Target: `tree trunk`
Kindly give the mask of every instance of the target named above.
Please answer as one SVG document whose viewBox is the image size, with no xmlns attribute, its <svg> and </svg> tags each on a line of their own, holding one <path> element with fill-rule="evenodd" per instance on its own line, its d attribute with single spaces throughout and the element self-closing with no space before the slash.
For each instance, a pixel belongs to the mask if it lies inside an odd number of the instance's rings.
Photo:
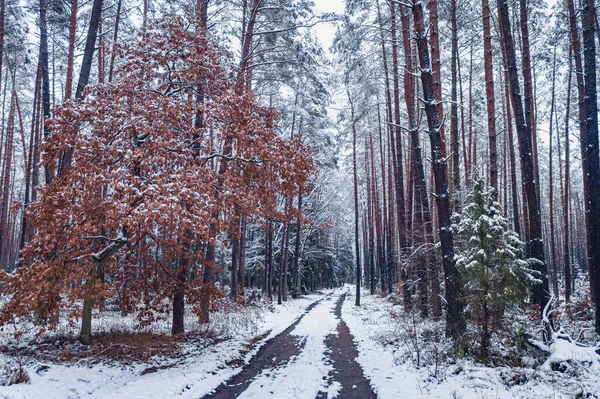
<svg viewBox="0 0 600 399">
<path fill-rule="evenodd" d="M 100 23 L 103 3 L 103 0 L 93 0 L 89 26 L 79 78 L 75 96 L 76 99 L 84 99 L 84 88 L 88 85 L 96 43 L 98 28 Z M 71 148 L 66 150 L 58 170 L 58 176 L 62 175 L 63 171 L 70 167 L 72 162 L 73 149 Z M 47 171 L 46 175 L 47 181 L 52 181 L 52 171 Z M 45 138 L 50 134 L 45 131 Z M 49 114 L 49 99 L 48 101 L 48 116 Z M 47 74 L 47 61 L 45 69 Z M 39 0 L 44 3 L 47 0 Z M 47 47 L 45 59 L 47 59 Z"/>
<path fill-rule="evenodd" d="M 552 77 L 551 100 L 550 116 L 549 127 L 549 184 L 550 234 L 551 240 L 550 247 L 551 259 L 550 268 L 552 275 L 553 294 L 557 299 L 559 294 L 558 291 L 557 261 L 555 243 L 554 206 L 553 155 L 553 121 L 555 101 L 555 86 L 556 64 L 556 44 L 554 45 Z"/>
<path fill-rule="evenodd" d="M 301 265 L 300 258 L 301 228 L 301 220 L 299 215 L 296 224 L 295 253 L 294 258 L 294 287 L 293 298 L 298 298 L 301 293 L 301 274 L 300 269 Z M 301 212 L 302 210 L 302 188 L 299 188 L 298 197 L 298 211 Z"/>
<path fill-rule="evenodd" d="M 9 200 L 11 176 L 13 150 L 15 114 L 14 99 L 14 95 L 11 95 L 8 121 L 8 125 L 6 129 L 4 160 L 4 169 L 2 173 L 2 199 L 0 213 L 0 269 L 4 270 L 8 270 L 7 263 L 9 249 L 8 245 L 10 232 L 8 224 L 10 211 Z"/>
<path fill-rule="evenodd" d="M 510 27 L 509 13 L 507 0 L 497 0 L 500 27 L 508 65 L 509 84 L 517 131 L 520 153 L 523 166 L 523 177 L 527 199 L 531 248 L 531 256 L 540 261 L 535 268 L 539 273 L 542 284 L 533 286 L 533 301 L 540 306 L 541 312 L 549 299 L 549 289 L 544 256 L 540 207 L 537 195 L 534 160 L 532 153 L 532 138 L 530 130 L 526 121 L 520 91 L 514 44 Z"/>
<path fill-rule="evenodd" d="M 172 335 L 176 335 L 184 333 L 185 296 L 185 286 L 186 284 L 190 266 L 190 261 L 189 254 L 184 252 L 180 255 L 178 268 L 176 277 L 177 279 L 177 289 L 173 297 Z"/>
<path fill-rule="evenodd" d="M 570 148 L 569 133 L 570 111 L 572 76 L 572 57 L 571 59 L 572 46 L 569 49 L 569 60 L 566 107 L 565 124 L 565 173 L 564 188 L 562 200 L 563 210 L 563 232 L 564 236 L 563 249 L 563 259 L 565 286 L 565 300 L 568 304 L 571 294 L 571 279 L 570 256 L 570 233 L 569 212 L 570 190 Z"/>
<path fill-rule="evenodd" d="M 490 13 L 489 0 L 482 0 L 483 18 L 484 50 L 485 79 L 486 85 L 487 113 L 490 171 L 490 185 L 494 190 L 497 197 L 498 185 L 497 147 L 496 142 L 496 126 L 494 80 L 493 73 L 493 62 L 491 36 L 490 23 Z"/>
<path fill-rule="evenodd" d="M 585 89 L 583 67 L 581 52 L 581 47 L 579 33 L 575 11 L 574 0 L 567 0 L 567 6 L 569 17 L 570 32 L 573 56 L 575 64 L 575 72 L 578 94 L 578 114 L 580 133 L 580 144 L 582 163 L 583 182 L 584 190 L 584 203 L 586 232 L 589 232 L 589 203 L 587 200 L 588 187 L 589 181 L 584 177 L 589 176 L 588 171 L 589 165 L 586 161 L 586 151 L 584 143 L 587 139 L 586 108 Z M 594 279 L 590 278 L 590 293 L 592 298 L 595 298 L 595 283 Z M 586 234 L 586 243 L 589 239 L 589 234 Z M 590 263 L 589 260 L 587 263 L 589 268 Z M 590 277 L 593 275 L 590 270 Z M 589 241 L 586 245 L 590 246 Z"/>
<path fill-rule="evenodd" d="M 447 166 L 442 147 L 441 126 L 437 110 L 437 103 L 434 93 L 433 79 L 423 15 L 423 4 L 418 2 L 413 5 L 413 12 L 417 45 L 421 71 L 421 78 L 425 110 L 427 118 L 431 148 L 432 167 L 435 178 L 435 194 L 437 206 L 439 226 L 439 232 L 445 278 L 447 313 L 447 334 L 456 340 L 460 340 L 465 330 L 459 284 L 454 255 L 454 249 L 450 218 L 451 214 L 447 177 Z M 435 4 L 430 3 L 430 7 Z"/>
<path fill-rule="evenodd" d="M 586 125 L 586 135 L 581 137 L 581 145 L 584 150 L 582 162 L 586 164 L 584 178 L 587 182 L 584 193 L 587 204 L 588 226 L 587 232 L 588 252 L 588 265 L 590 280 L 593 284 L 595 291 L 594 299 L 596 307 L 596 333 L 600 333 L 600 157 L 598 131 L 597 86 L 595 43 L 595 4 L 593 0 L 584 0 L 581 14 L 582 20 L 584 55 L 584 76 L 585 119 L 581 121 Z"/>
<path fill-rule="evenodd" d="M 268 245 L 267 256 L 268 260 L 267 271 L 267 286 L 268 298 L 272 303 L 273 298 L 272 294 L 273 294 L 273 238 L 273 231 L 272 222 L 269 218 L 267 225 L 267 239 Z"/>
<path fill-rule="evenodd" d="M 508 133 L 508 146 L 510 169 L 511 191 L 511 207 L 513 219 L 513 227 L 518 236 L 522 238 L 520 224 L 520 216 L 518 204 L 518 197 L 515 154 L 514 145 L 513 129 L 511 112 L 510 97 L 508 84 L 504 84 L 504 99 L 503 103 L 505 107 L 505 128 Z M 504 81 L 508 83 L 508 68 L 506 62 L 504 47 L 501 46 L 503 62 Z"/>
<path fill-rule="evenodd" d="M 113 78 L 114 66 L 115 61 L 117 52 L 117 41 L 120 22 L 122 0 L 118 0 L 115 21 L 113 36 L 111 47 L 111 55 L 109 67 L 108 82 L 112 82 Z"/>
<path fill-rule="evenodd" d="M 469 154 L 469 170 L 468 174 L 469 178 L 473 172 L 473 169 L 477 167 L 477 161 L 476 138 L 473 134 L 473 92 L 472 88 L 473 84 L 473 40 L 471 40 L 470 45 L 469 73 L 469 101 L 468 99 L 469 107 L 469 146 L 468 150 Z"/>
<path fill-rule="evenodd" d="M 103 3 L 103 0 L 93 0 L 91 15 L 84 53 L 75 97 L 78 99 L 82 99 L 84 97 L 83 93 L 85 88 L 88 84 L 93 60 L 94 51 L 95 51 L 98 29 L 101 19 L 101 15 Z"/>
<path fill-rule="evenodd" d="M 114 241 L 97 254 L 92 255 L 93 268 L 90 271 L 90 275 L 86 282 L 86 291 L 84 299 L 82 314 L 82 321 L 80 333 L 80 342 L 85 345 L 90 345 L 91 341 L 91 332 L 92 310 L 95 302 L 94 297 L 95 286 L 101 275 L 103 275 L 105 266 L 108 259 L 122 248 L 128 242 L 122 233 Z"/>
<path fill-rule="evenodd" d="M 43 122 L 44 140 L 47 141 L 50 135 L 50 131 L 47 125 L 46 120 L 50 118 L 50 90 L 49 71 L 48 48 L 47 17 L 47 0 L 40 0 L 40 56 L 42 67 L 42 104 L 44 117 Z M 45 166 L 44 172 L 46 184 L 50 184 L 53 178 L 54 172 L 52 167 Z"/>
<path fill-rule="evenodd" d="M 440 122 L 440 132 L 442 153 L 445 158 L 446 156 L 446 142 L 444 120 L 444 115 L 442 99 L 441 74 L 441 60 L 439 40 L 438 13 L 438 0 L 429 0 L 429 31 L 430 35 L 429 39 L 431 50 L 431 57 L 430 62 L 432 67 L 433 75 L 432 73 L 433 83 L 434 97 L 437 104 L 438 119 Z"/>
<path fill-rule="evenodd" d="M 246 230 L 246 215 L 242 214 L 240 224 L 241 236 L 239 240 L 239 257 L 237 274 L 238 288 L 237 293 L 242 299 L 244 298 L 245 276 L 246 243 L 247 239 Z"/>
<path fill-rule="evenodd" d="M 525 121 L 531 134 L 534 175 L 537 183 L 540 181 L 539 176 L 539 169 L 537 139 L 537 133 L 535 113 L 534 94 L 534 79 L 532 78 L 530 49 L 528 24 L 527 15 L 527 0 L 519 0 L 520 19 L 519 17 L 522 46 L 521 54 L 522 58 L 522 65 L 524 85 L 524 103 Z M 536 186 L 536 194 L 539 203 L 540 197 L 540 188 L 538 183 Z"/>
<path fill-rule="evenodd" d="M 360 306 L 361 293 L 360 292 L 362 275 L 361 266 L 360 250 L 359 231 L 359 225 L 360 221 L 359 214 L 358 185 L 357 156 L 357 136 L 355 115 L 353 102 L 349 87 L 348 76 L 346 76 L 345 82 L 346 90 L 350 106 L 350 111 L 353 140 L 353 174 L 354 196 L 354 202 L 355 230 L 355 246 L 356 268 L 356 288 L 355 305 Z"/>
<path fill-rule="evenodd" d="M 235 227 L 232 227 L 232 230 L 230 234 L 231 238 L 232 257 L 231 266 L 230 272 L 231 276 L 230 298 L 235 301 L 237 298 L 237 287 L 238 283 L 237 279 L 238 275 L 238 268 L 240 248 L 239 245 L 239 239 L 237 236 L 237 232 Z"/>
<path fill-rule="evenodd" d="M 396 205 L 398 230 L 399 256 L 402 257 L 402 254 L 406 247 L 406 224 L 404 178 L 402 146 L 402 134 L 400 122 L 400 111 L 398 53 L 397 49 L 396 30 L 396 5 L 390 1 L 391 25 L 392 53 L 393 98 L 394 96 L 394 116 L 396 152 L 395 156 L 396 162 L 395 185 L 396 193 Z"/>
<path fill-rule="evenodd" d="M 457 10 L 457 4 L 456 0 L 451 0 L 451 27 L 452 35 L 451 39 L 452 43 L 451 71 L 451 128 L 450 126 L 451 136 L 452 164 L 453 174 L 453 188 L 452 193 L 453 197 L 454 211 L 458 212 L 460 208 L 460 203 L 458 193 L 460 190 L 460 170 L 459 166 L 460 162 L 459 141 L 458 120 L 458 107 L 457 84 L 457 63 L 458 53 Z"/>
<path fill-rule="evenodd" d="M 77 22 L 78 0 L 71 0 L 71 9 L 69 29 L 69 41 L 68 50 L 67 65 L 65 85 L 65 99 L 67 100 L 72 97 L 73 75 L 74 65 L 74 55 L 76 38 Z"/>
<path fill-rule="evenodd" d="M 369 274 L 370 280 L 369 286 L 371 295 L 374 295 L 376 288 L 376 283 L 375 252 L 375 240 L 374 215 L 374 199 L 372 195 L 372 184 L 373 184 L 370 171 L 369 158 L 369 146 L 365 137 L 365 164 L 366 186 L 367 208 L 368 239 Z"/>
</svg>

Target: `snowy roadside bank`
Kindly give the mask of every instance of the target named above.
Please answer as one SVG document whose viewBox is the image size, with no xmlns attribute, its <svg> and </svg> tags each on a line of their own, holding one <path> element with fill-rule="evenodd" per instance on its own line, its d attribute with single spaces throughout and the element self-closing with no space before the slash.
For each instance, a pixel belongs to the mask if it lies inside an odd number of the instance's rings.
<svg viewBox="0 0 600 399">
<path fill-rule="evenodd" d="M 256 323 L 231 332 L 223 342 L 218 339 L 198 342 L 194 341 L 184 343 L 181 351 L 184 355 L 178 358 L 153 357 L 146 363 L 135 363 L 124 365 L 117 362 L 91 364 L 84 360 L 72 364 L 66 363 L 39 362 L 33 359 L 25 359 L 25 368 L 30 378 L 30 383 L 7 386 L 0 386 L 0 397 L 8 399 L 61 398 L 170 398 L 175 396 L 185 398 L 198 398 L 211 391 L 221 383 L 240 371 L 243 364 L 249 360 L 267 340 L 283 331 L 305 312 L 306 308 L 323 297 L 323 295 L 309 295 L 299 299 L 289 301 L 280 306 L 275 305 L 253 316 L 257 318 Z M 0 366 L 10 360 L 6 355 L 0 355 Z M 262 336 L 260 341 L 250 346 L 249 341 L 258 336 Z M 219 322 L 215 316 L 215 323 Z M 233 328 L 240 327 L 236 324 Z"/>
<path fill-rule="evenodd" d="M 380 399 L 389 399 L 401 397 L 454 398 L 471 399 L 490 398 L 509 399 L 594 397 L 585 395 L 590 394 L 600 398 L 600 365 L 590 365 L 568 373 L 554 372 L 543 366 L 536 369 L 531 368 L 487 367 L 468 360 L 448 361 L 440 362 L 435 379 L 435 364 L 423 360 L 421 367 L 417 367 L 411 357 L 414 358 L 414 345 L 401 339 L 406 321 L 399 320 L 391 316 L 393 305 L 386 300 L 363 292 L 361 307 L 356 307 L 353 301 L 345 301 L 342 312 L 342 318 L 347 324 L 359 351 L 359 356 L 357 360 Z M 421 353 L 422 359 L 427 354 Z"/>
</svg>

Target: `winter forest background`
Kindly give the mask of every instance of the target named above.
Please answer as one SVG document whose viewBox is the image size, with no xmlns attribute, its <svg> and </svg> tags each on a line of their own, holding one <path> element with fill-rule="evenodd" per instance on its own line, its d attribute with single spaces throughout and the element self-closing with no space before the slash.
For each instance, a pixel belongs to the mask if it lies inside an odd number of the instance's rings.
<svg viewBox="0 0 600 399">
<path fill-rule="evenodd" d="M 218 346 L 222 339 L 261 342 L 281 331 L 322 295 L 343 286 L 356 307 L 338 305 L 355 341 L 362 337 L 376 344 L 356 343 L 364 372 L 380 398 L 387 394 L 370 373 L 368 352 L 395 353 L 387 371 L 408 366 L 429 393 L 462 397 L 452 386 L 455 376 L 486 374 L 489 381 L 514 395 L 600 395 L 594 383 L 600 375 L 600 173 L 596 55 L 600 34 L 595 1 L 348 0 L 338 2 L 298 0 L 165 1 L 147 0 L 0 0 L 0 348 L 0 386 L 32 381 L 30 377 L 43 361 L 152 362 L 151 351 L 167 359 L 182 356 L 181 348 Z M 129 349 L 113 354 L 116 340 Z"/>
</svg>

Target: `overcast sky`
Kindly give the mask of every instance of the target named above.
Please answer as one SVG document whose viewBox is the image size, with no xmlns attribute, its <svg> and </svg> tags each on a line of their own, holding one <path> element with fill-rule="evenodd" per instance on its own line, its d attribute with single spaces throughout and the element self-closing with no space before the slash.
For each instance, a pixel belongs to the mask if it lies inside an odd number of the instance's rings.
<svg viewBox="0 0 600 399">
<path fill-rule="evenodd" d="M 335 26 L 331 23 L 324 23 L 322 24 L 318 24 L 314 29 L 325 50 L 327 51 L 331 45 L 335 34 Z M 315 10 L 322 13 L 329 12 L 340 14 L 343 14 L 345 7 L 345 0 L 314 0 L 315 6 Z"/>
</svg>

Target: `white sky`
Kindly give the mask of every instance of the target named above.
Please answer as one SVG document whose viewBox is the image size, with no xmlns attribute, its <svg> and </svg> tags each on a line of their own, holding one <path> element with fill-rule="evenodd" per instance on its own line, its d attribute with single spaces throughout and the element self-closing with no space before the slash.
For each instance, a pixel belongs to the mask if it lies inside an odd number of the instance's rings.
<svg viewBox="0 0 600 399">
<path fill-rule="evenodd" d="M 319 40 L 327 52 L 332 43 L 336 29 L 334 23 L 322 23 L 314 27 L 314 31 L 315 31 Z M 323 13 L 332 13 L 343 14 L 345 9 L 345 0 L 314 0 L 315 7 L 315 11 Z"/>
</svg>

